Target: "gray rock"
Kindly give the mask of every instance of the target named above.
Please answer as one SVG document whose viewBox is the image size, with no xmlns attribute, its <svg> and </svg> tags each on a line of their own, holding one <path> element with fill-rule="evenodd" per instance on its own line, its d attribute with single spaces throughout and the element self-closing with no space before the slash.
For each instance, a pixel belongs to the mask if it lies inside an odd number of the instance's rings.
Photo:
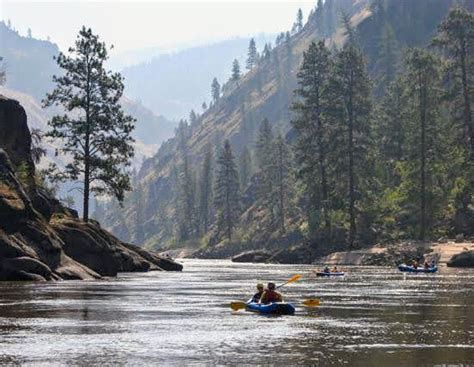
<svg viewBox="0 0 474 367">
<path fill-rule="evenodd" d="M 461 253 L 455 255 L 448 261 L 447 266 L 450 267 L 474 267 L 474 251 L 470 250 L 472 251 L 465 251 Z"/>
</svg>

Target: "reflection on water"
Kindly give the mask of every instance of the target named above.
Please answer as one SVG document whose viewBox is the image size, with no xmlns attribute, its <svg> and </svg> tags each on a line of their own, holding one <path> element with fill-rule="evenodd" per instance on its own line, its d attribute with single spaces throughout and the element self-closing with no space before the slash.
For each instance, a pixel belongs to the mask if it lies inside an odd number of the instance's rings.
<svg viewBox="0 0 474 367">
<path fill-rule="evenodd" d="M 410 274 L 405 277 L 395 269 L 368 267 L 346 267 L 346 277 L 339 279 L 323 279 L 311 276 L 310 266 L 238 264 L 223 261 L 185 260 L 183 273 L 154 272 L 143 274 L 123 274 L 118 279 L 84 282 L 68 281 L 52 283 L 0 283 L 0 363 L 107 364 L 270 364 L 372 365 L 385 366 L 450 364 L 474 364 L 474 270 L 444 269 L 437 275 Z M 284 281 L 296 273 L 304 274 L 303 279 L 282 289 L 287 299 L 298 306 L 296 316 L 265 317 L 243 311 L 233 313 L 228 306 L 229 301 L 247 299 L 257 281 Z M 302 308 L 299 301 L 315 296 L 321 299 L 322 305 L 315 309 Z"/>
</svg>

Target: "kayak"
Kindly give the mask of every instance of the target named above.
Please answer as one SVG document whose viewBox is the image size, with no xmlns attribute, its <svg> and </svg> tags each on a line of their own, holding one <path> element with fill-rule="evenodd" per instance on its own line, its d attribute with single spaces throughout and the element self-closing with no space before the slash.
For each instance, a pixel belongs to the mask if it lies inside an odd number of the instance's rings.
<svg viewBox="0 0 474 367">
<path fill-rule="evenodd" d="M 437 266 L 432 267 L 428 268 L 421 267 L 415 268 L 413 266 L 409 266 L 405 264 L 402 264 L 398 266 L 399 271 L 405 272 L 420 273 L 433 273 L 437 272 L 438 269 Z"/>
<path fill-rule="evenodd" d="M 253 302 L 248 303 L 246 308 L 248 311 L 257 312 L 263 314 L 291 315 L 295 314 L 295 308 L 292 304 L 284 302 L 276 302 L 268 304 L 261 304 Z"/>
<path fill-rule="evenodd" d="M 343 276 L 346 274 L 343 272 L 318 272 L 317 271 L 316 276 Z"/>
</svg>

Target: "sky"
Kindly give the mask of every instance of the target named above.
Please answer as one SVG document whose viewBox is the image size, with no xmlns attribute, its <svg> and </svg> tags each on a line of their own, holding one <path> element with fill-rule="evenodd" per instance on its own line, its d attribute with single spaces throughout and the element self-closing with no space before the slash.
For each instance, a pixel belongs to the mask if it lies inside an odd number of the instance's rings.
<svg viewBox="0 0 474 367">
<path fill-rule="evenodd" d="M 156 47 L 165 50 L 170 50 L 209 43 L 224 39 L 242 36 L 250 36 L 262 33 L 275 33 L 290 29 L 295 19 L 298 8 L 302 9 L 306 20 L 311 9 L 315 7 L 317 1 L 293 0 L 261 0 L 257 1 L 243 0 L 229 0 L 209 1 L 189 0 L 163 1 L 159 0 L 131 1 L 104 0 L 100 1 L 82 0 L 43 1 L 37 0 L 0 0 L 0 18 L 6 21 L 10 19 L 14 28 L 24 36 L 31 27 L 33 37 L 43 39 L 48 37 L 64 51 L 73 43 L 80 28 L 84 25 L 91 28 L 109 45 L 114 44 L 113 54 L 146 48 Z"/>
</svg>

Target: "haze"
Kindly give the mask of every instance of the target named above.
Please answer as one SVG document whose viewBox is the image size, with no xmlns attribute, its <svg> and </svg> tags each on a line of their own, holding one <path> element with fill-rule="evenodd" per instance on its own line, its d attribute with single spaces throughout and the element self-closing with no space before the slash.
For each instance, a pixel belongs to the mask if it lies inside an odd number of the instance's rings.
<svg viewBox="0 0 474 367">
<path fill-rule="evenodd" d="M 143 1 L 139 2 L 125 1 L 32 1 L 0 0 L 0 17 L 6 21 L 10 19 L 14 27 L 22 34 L 26 35 L 27 29 L 31 28 L 34 37 L 45 39 L 49 36 L 63 51 L 72 44 L 81 25 L 89 26 L 109 44 L 113 44 L 115 54 L 127 51 L 151 47 L 170 50 L 202 44 L 233 37 L 253 35 L 261 33 L 274 33 L 290 29 L 298 8 L 302 8 L 305 19 L 317 1 L 220 1 L 201 2 L 195 1 Z"/>
</svg>

